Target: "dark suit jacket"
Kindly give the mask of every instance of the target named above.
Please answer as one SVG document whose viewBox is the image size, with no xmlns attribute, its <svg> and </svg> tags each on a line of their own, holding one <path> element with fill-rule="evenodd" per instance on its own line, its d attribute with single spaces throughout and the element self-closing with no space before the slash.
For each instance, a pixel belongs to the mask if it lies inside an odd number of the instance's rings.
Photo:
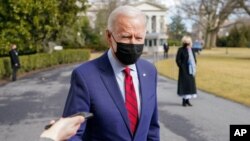
<svg viewBox="0 0 250 141">
<path fill-rule="evenodd" d="M 107 53 L 97 59 L 83 64 L 74 70 L 72 74 L 70 91 L 69 92 L 63 115 L 65 117 L 81 111 L 93 112 L 94 116 L 93 118 L 82 124 L 76 135 L 69 140 L 74 141 L 159 141 L 159 130 L 158 119 L 157 104 L 156 91 L 157 73 L 155 67 L 151 64 L 141 59 L 137 61 L 136 66 L 137 68 L 140 86 L 141 100 L 141 113 L 138 126 L 134 136 L 130 133 L 129 123 L 124 101 L 123 99 L 110 62 Z"/>
<path fill-rule="evenodd" d="M 18 53 L 15 49 L 11 49 L 9 52 L 9 54 L 11 62 L 12 67 L 20 67 L 19 56 L 18 58 Z M 18 66 L 15 66 L 15 64 L 18 64 Z"/>
<path fill-rule="evenodd" d="M 189 74 L 188 67 L 188 61 L 189 57 L 188 52 L 186 47 L 181 47 L 180 49 L 179 47 L 176 58 L 176 62 L 179 68 L 178 85 L 178 87 L 177 94 L 183 96 L 181 95 L 190 94 L 196 94 L 196 89 L 195 78 L 194 76 Z M 196 59 L 194 51 L 192 50 L 194 57 L 196 63 Z"/>
</svg>

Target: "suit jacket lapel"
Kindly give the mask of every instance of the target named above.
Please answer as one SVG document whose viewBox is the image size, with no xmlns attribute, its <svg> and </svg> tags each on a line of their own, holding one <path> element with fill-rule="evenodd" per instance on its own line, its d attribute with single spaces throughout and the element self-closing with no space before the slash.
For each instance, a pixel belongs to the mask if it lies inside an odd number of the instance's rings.
<svg viewBox="0 0 250 141">
<path fill-rule="evenodd" d="M 108 58 L 107 53 L 105 53 L 100 59 L 99 64 L 101 71 L 101 78 L 107 89 L 115 104 L 119 110 L 121 115 L 122 115 L 124 121 L 131 135 L 128 117 L 127 114 L 127 110 L 126 110 L 124 101 L 122 97 L 121 92 L 117 83 L 114 72 L 113 71 L 112 67 Z"/>
<path fill-rule="evenodd" d="M 147 89 L 145 89 L 151 87 L 149 86 L 148 86 L 146 82 L 147 82 L 147 72 L 146 72 L 141 68 L 143 68 L 141 62 L 140 64 L 140 59 L 137 64 L 136 64 L 138 76 L 140 88 L 141 104 L 141 112 L 138 127 L 137 125 L 137 130 L 138 130 L 143 126 L 142 124 L 145 112 L 146 112 L 145 109 L 146 104 L 145 101 L 147 100 L 145 100 L 147 92 Z"/>
</svg>

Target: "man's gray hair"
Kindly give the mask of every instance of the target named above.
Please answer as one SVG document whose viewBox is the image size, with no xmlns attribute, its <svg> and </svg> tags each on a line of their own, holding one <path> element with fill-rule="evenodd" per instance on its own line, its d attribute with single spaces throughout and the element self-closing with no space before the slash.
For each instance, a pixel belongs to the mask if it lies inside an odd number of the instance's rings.
<svg viewBox="0 0 250 141">
<path fill-rule="evenodd" d="M 146 26 L 146 18 L 145 14 L 140 11 L 140 10 L 136 8 L 131 6 L 125 5 L 126 6 L 121 6 L 112 11 L 110 15 L 109 14 L 108 23 L 108 30 L 113 31 L 113 26 L 115 22 L 118 17 L 118 16 L 123 15 L 130 17 L 141 18 L 142 18 L 142 19 L 145 24 L 145 28 Z"/>
</svg>

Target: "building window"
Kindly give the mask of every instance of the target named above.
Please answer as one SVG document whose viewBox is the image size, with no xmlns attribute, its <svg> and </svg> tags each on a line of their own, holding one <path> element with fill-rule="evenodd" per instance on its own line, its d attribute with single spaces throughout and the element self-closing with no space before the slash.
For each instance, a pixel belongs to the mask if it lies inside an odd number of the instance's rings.
<svg viewBox="0 0 250 141">
<path fill-rule="evenodd" d="M 157 46 L 157 39 L 154 39 L 154 46 Z"/>
<path fill-rule="evenodd" d="M 165 39 L 160 39 L 160 45 L 162 45 L 167 41 Z"/>
</svg>

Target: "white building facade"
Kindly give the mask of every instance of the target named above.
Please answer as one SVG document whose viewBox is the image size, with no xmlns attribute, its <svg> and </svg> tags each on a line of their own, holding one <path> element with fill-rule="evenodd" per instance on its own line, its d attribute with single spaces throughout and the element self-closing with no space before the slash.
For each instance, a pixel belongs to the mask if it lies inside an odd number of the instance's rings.
<svg viewBox="0 0 250 141">
<path fill-rule="evenodd" d="M 167 9 L 165 7 L 158 5 L 154 3 L 148 2 L 135 2 L 137 3 L 128 4 L 139 9 L 143 12 L 145 13 L 147 20 L 147 32 L 146 36 L 144 49 L 144 53 L 153 53 L 162 52 L 163 50 L 163 44 L 167 42 L 167 30 L 166 17 L 166 13 Z M 95 4 L 91 6 L 90 10 L 87 12 L 87 16 L 88 16 L 90 21 L 91 27 L 95 27 L 94 23 L 95 23 L 97 13 L 99 8 L 103 7 L 105 4 L 100 4 L 95 3 Z"/>
<path fill-rule="evenodd" d="M 162 52 L 163 50 L 163 44 L 167 42 L 167 34 L 166 15 L 166 8 L 162 6 L 153 3 L 147 2 L 141 2 L 139 3 L 131 4 L 131 6 L 133 6 L 139 9 L 143 12 L 145 13 L 147 20 L 147 32 L 145 42 L 144 52 L 147 53 L 153 53 Z"/>
</svg>

